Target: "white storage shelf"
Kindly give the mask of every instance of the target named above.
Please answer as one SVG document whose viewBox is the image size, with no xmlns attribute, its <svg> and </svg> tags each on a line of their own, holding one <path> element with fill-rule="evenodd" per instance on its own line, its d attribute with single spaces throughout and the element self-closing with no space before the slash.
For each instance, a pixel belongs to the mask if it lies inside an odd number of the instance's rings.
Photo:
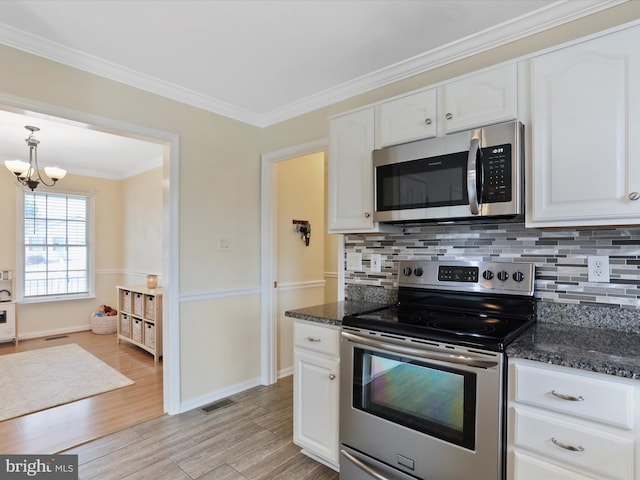
<svg viewBox="0 0 640 480">
<path fill-rule="evenodd" d="M 151 353 L 156 361 L 162 356 L 162 289 L 149 289 L 143 286 L 117 286 L 118 309 L 117 336 L 118 342 L 124 341 L 135 345 Z"/>
</svg>

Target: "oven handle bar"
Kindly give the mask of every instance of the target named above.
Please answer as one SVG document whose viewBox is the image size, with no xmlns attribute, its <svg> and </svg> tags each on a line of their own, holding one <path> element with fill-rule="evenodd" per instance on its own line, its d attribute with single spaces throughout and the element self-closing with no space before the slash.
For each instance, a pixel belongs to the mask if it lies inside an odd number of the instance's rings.
<svg viewBox="0 0 640 480">
<path fill-rule="evenodd" d="M 347 332 L 343 331 L 340 333 L 344 338 L 350 341 L 363 344 L 396 353 L 408 355 L 431 360 L 441 361 L 449 363 L 460 364 L 473 367 L 490 368 L 498 365 L 498 361 L 487 360 L 460 355 L 446 354 L 427 350 L 412 348 L 367 338 Z"/>
<path fill-rule="evenodd" d="M 352 463 L 366 473 L 377 480 L 392 480 L 387 477 L 383 476 L 370 466 L 366 464 L 342 448 L 339 453 Z"/>
</svg>

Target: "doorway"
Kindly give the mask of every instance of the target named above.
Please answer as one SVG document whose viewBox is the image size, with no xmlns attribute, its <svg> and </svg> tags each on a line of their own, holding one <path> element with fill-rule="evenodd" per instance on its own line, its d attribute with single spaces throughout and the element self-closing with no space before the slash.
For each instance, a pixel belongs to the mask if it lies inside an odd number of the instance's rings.
<svg viewBox="0 0 640 480">
<path fill-rule="evenodd" d="M 91 129 L 126 137 L 144 140 L 161 146 L 162 154 L 162 242 L 165 246 L 162 259 L 164 328 L 163 343 L 163 397 L 164 411 L 168 413 L 178 413 L 180 408 L 179 375 L 178 283 L 176 276 L 178 271 L 179 253 L 178 211 L 179 141 L 178 135 L 173 133 L 127 123 L 120 121 L 8 95 L 0 94 L 0 109 L 44 119 L 74 124 L 87 129 Z"/>
<path fill-rule="evenodd" d="M 262 384 L 274 384 L 278 377 L 289 375 L 293 370 L 293 360 L 292 321 L 283 314 L 287 310 L 336 301 L 338 297 L 338 249 L 339 237 L 326 234 L 326 153 L 328 145 L 327 138 L 287 149 L 266 154 L 262 156 L 262 304 Z M 304 225 L 309 221 L 311 232 L 308 247 L 299 227 Z"/>
</svg>

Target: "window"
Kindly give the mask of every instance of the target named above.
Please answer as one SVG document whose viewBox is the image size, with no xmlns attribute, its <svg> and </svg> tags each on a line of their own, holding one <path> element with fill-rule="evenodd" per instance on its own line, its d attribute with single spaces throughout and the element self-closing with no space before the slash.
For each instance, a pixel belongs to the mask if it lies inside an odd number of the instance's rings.
<svg viewBox="0 0 640 480">
<path fill-rule="evenodd" d="M 32 299 L 43 299 L 82 297 L 90 295 L 92 284 L 92 274 L 90 270 L 89 229 L 90 196 L 78 194 L 45 193 L 24 191 L 23 196 L 22 229 L 23 235 L 22 296 L 25 300 Z"/>
</svg>

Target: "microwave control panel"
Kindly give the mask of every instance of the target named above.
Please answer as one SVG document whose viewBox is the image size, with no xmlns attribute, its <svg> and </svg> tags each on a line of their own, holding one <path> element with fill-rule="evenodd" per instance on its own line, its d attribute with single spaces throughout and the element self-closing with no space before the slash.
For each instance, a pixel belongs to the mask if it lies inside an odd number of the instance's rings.
<svg viewBox="0 0 640 480">
<path fill-rule="evenodd" d="M 511 152 L 512 146 L 509 144 L 487 147 L 482 149 L 483 182 L 482 203 L 510 202 L 512 198 L 512 191 L 511 187 L 512 177 Z"/>
</svg>

